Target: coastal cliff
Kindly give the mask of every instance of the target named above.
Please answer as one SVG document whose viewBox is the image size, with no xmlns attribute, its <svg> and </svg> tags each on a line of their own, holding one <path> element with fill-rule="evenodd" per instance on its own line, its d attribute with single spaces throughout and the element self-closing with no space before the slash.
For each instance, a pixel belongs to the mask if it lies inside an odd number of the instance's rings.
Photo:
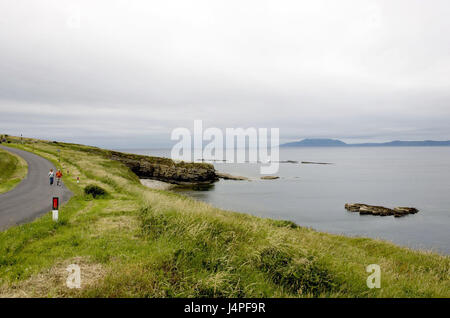
<svg viewBox="0 0 450 318">
<path fill-rule="evenodd" d="M 213 165 L 208 163 L 178 162 L 168 158 L 132 154 L 98 148 L 99 147 L 87 146 L 78 144 L 53 141 L 49 141 L 25 138 L 6 136 L 7 142 L 15 144 L 34 144 L 41 142 L 53 146 L 62 151 L 69 149 L 102 156 L 104 158 L 120 162 L 126 166 L 141 179 L 150 179 L 178 185 L 206 185 L 211 184 L 219 180 L 219 176 L 216 171 Z"/>
<path fill-rule="evenodd" d="M 176 162 L 167 158 L 155 157 L 123 153 L 114 151 L 110 151 L 110 159 L 123 163 L 141 179 L 152 179 L 180 185 L 197 184 L 209 184 L 218 180 L 218 177 L 212 164 L 204 163 L 196 163 Z"/>
</svg>

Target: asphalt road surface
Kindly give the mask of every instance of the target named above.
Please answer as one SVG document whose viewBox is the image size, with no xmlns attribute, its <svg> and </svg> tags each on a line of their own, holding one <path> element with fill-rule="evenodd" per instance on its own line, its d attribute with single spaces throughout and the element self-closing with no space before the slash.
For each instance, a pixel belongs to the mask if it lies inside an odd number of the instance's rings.
<svg viewBox="0 0 450 318">
<path fill-rule="evenodd" d="M 56 173 L 55 168 L 52 163 L 45 159 L 29 152 L 8 147 L 0 146 L 3 149 L 20 156 L 28 163 L 28 174 L 24 180 L 12 190 L 0 195 L 0 231 L 4 230 L 12 226 L 28 222 L 52 210 L 52 197 L 59 197 L 60 205 L 68 201 L 72 194 L 64 185 L 56 186 L 56 179 L 52 187 L 49 183 L 48 172 L 52 167 Z"/>
</svg>

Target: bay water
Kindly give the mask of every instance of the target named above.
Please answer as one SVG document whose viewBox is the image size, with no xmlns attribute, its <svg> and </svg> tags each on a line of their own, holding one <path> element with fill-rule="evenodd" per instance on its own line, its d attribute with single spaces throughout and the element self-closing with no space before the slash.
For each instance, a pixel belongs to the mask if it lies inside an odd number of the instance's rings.
<svg viewBox="0 0 450 318">
<path fill-rule="evenodd" d="M 310 227 L 319 231 L 352 236 L 378 238 L 413 248 L 431 250 L 444 254 L 450 254 L 450 147 L 301 147 L 301 148 L 280 148 L 280 160 L 298 161 L 298 163 L 280 163 L 277 180 L 260 180 L 260 164 L 242 163 L 214 163 L 215 168 L 220 172 L 249 177 L 252 181 L 221 180 L 205 191 L 180 190 L 182 193 L 224 209 L 248 213 L 258 216 L 276 219 L 290 220 L 301 226 Z M 419 208 L 419 213 L 399 218 L 391 216 L 382 217 L 349 212 L 344 209 L 345 203 L 364 203 L 389 207 L 406 206 Z M 134 149 L 125 151 L 139 154 L 170 157 L 170 149 Z M 302 161 L 332 163 L 327 165 L 315 164 L 301 164 Z"/>
</svg>

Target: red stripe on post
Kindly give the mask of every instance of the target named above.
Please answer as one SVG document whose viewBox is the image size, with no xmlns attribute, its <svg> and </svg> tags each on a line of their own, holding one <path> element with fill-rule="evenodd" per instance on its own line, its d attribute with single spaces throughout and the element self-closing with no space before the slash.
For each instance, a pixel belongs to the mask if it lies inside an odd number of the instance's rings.
<svg viewBox="0 0 450 318">
<path fill-rule="evenodd" d="M 53 197 L 53 210 L 58 210 L 59 206 L 59 198 L 57 197 Z"/>
</svg>

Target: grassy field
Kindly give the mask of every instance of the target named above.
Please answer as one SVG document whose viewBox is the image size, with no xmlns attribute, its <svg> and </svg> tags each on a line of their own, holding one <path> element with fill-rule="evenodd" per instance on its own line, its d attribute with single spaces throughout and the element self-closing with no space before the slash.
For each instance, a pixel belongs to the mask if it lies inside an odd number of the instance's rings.
<svg viewBox="0 0 450 318">
<path fill-rule="evenodd" d="M 11 190 L 20 183 L 21 180 L 26 176 L 27 172 L 27 164 L 25 160 L 18 156 L 2 149 L 0 149 L 0 194 Z"/>
<path fill-rule="evenodd" d="M 87 147 L 39 141 L 35 143 L 14 146 L 37 153 L 58 165 L 57 149 L 61 149 L 61 167 L 67 172 L 64 182 L 76 194 L 60 211 L 60 222 L 52 222 L 50 213 L 31 223 L 11 228 L 0 234 L 0 297 L 450 297 L 450 257 L 423 251 L 415 251 L 378 240 L 333 235 L 298 226 L 291 222 L 259 218 L 246 214 L 224 211 L 186 197 L 168 192 L 148 189 L 142 186 L 136 176 L 120 163 L 109 160 Z M 68 264 L 77 264 L 81 267 L 82 289 L 70 289 L 66 287 L 67 269 Z M 370 289 L 365 285 L 368 274 L 365 270 L 368 264 L 378 264 L 381 268 L 381 289 Z M 107 190 L 107 195 L 95 199 L 90 195 L 85 195 L 83 189 L 92 183 Z M 75 180 L 78 175 L 81 181 L 79 185 Z"/>
</svg>

